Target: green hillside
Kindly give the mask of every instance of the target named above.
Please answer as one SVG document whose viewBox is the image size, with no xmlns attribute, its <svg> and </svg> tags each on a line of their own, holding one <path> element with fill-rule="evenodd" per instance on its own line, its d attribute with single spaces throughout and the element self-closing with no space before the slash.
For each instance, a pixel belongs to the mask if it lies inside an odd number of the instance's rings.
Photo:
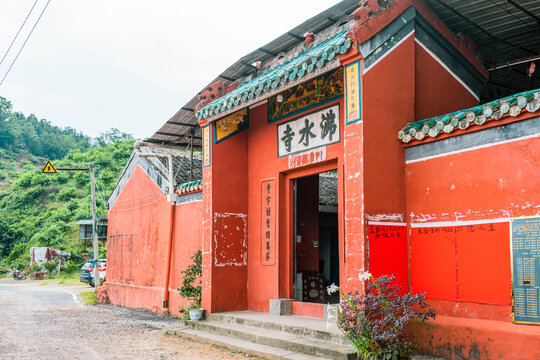
<svg viewBox="0 0 540 360">
<path fill-rule="evenodd" d="M 87 171 L 68 172 L 66 171 L 55 174 L 42 174 L 41 169 L 49 159 L 55 167 L 85 167 L 92 161 L 96 167 L 98 217 L 107 217 L 106 202 L 133 148 L 132 137 L 115 129 L 109 131 L 94 140 L 70 128 L 61 129 L 44 120 L 38 120 L 34 115 L 26 116 L 20 113 L 13 112 L 10 102 L 0 96 L 0 269 L 17 266 L 21 268 L 27 267 L 29 260 L 29 248 L 33 246 L 47 246 L 81 255 L 84 250 L 78 239 L 78 228 L 74 223 L 80 219 L 91 218 L 91 205 L 89 175 Z"/>
</svg>

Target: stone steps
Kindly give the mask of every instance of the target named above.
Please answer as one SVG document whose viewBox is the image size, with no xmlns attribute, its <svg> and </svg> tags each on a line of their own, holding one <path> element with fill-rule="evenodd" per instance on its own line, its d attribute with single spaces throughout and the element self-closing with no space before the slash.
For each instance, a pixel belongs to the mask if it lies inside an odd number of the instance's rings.
<svg viewBox="0 0 540 360">
<path fill-rule="evenodd" d="M 267 359 L 311 360 L 320 359 L 350 360 L 356 359 L 356 355 L 352 347 L 348 345 L 345 338 L 336 326 L 328 326 L 326 320 L 297 316 L 283 315 L 274 315 L 249 311 L 206 314 L 206 320 L 198 321 L 186 321 L 185 326 L 175 329 L 167 329 L 168 333 L 186 337 L 195 341 L 212 344 L 228 348 L 234 351 L 240 351 Z M 413 357 L 414 360 L 434 360 L 434 357 L 418 355 Z"/>
<path fill-rule="evenodd" d="M 326 320 L 296 316 L 283 316 L 247 311 L 207 314 L 206 320 L 198 321 L 185 321 L 185 328 L 168 330 L 168 332 L 188 337 L 196 341 L 208 342 L 235 350 L 239 350 L 265 358 L 270 359 L 312 360 L 317 359 L 351 360 L 356 358 L 354 351 L 347 343 L 343 336 L 335 326 L 328 328 Z"/>
<path fill-rule="evenodd" d="M 354 352 L 350 346 L 335 343 L 319 339 L 304 336 L 288 332 L 273 330 L 261 327 L 231 323 L 212 321 L 192 321 L 185 323 L 188 327 L 194 330 L 246 341 L 253 343 L 272 347 L 297 353 L 329 359 L 343 360 L 356 359 Z"/>
<path fill-rule="evenodd" d="M 214 314 L 206 314 L 206 320 L 216 322 L 232 324 L 237 324 L 257 328 L 286 333 L 312 339 L 320 340 L 344 345 L 348 344 L 346 339 L 336 326 L 328 327 L 326 320 L 298 316 L 276 315 L 263 314 L 246 311 L 244 312 L 218 313 Z"/>
<path fill-rule="evenodd" d="M 196 341 L 224 347 L 234 351 L 240 351 L 251 355 L 255 355 L 262 358 L 272 360 L 281 360 L 285 359 L 290 360 L 319 360 L 324 359 L 319 356 L 314 356 L 274 347 L 255 343 L 247 341 L 197 330 L 192 329 L 188 327 L 166 330 L 170 334 L 180 336 Z"/>
</svg>

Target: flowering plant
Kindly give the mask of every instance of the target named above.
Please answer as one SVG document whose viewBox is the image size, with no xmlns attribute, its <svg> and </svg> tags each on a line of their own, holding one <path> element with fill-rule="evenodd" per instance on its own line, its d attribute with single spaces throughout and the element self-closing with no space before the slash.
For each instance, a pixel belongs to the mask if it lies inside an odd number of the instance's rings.
<svg viewBox="0 0 540 360">
<path fill-rule="evenodd" d="M 342 289 L 334 284 L 328 287 L 328 294 L 339 291 L 342 296 L 338 316 L 337 325 L 355 349 L 359 358 L 363 360 L 407 359 L 416 352 L 415 346 L 405 334 L 405 328 L 411 319 L 418 319 L 424 321 L 430 318 L 435 318 L 435 314 L 425 302 L 425 294 L 413 294 L 397 295 L 401 289 L 398 285 L 392 284 L 394 276 L 382 276 L 376 279 L 368 272 L 363 272 L 358 275 L 361 281 L 367 281 L 365 295 L 356 291 L 345 294 Z"/>
</svg>

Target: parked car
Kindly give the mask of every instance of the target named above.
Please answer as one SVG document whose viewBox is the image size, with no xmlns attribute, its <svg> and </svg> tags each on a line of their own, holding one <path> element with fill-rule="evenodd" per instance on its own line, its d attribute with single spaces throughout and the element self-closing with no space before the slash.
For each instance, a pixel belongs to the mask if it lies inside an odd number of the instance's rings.
<svg viewBox="0 0 540 360">
<path fill-rule="evenodd" d="M 80 281 L 84 283 L 86 283 L 92 286 L 94 286 L 94 276 L 93 272 L 94 266 L 94 260 L 89 260 L 82 266 L 81 270 Z M 106 268 L 106 259 L 99 259 L 98 261 L 100 273 L 100 279 L 104 279 L 105 274 L 104 272 Z"/>
<path fill-rule="evenodd" d="M 104 260 L 100 260 L 99 264 L 98 262 L 99 276 L 100 280 L 98 286 L 101 285 L 102 285 L 106 278 L 106 261 Z M 94 281 L 95 278 L 94 267 L 91 271 L 91 275 L 90 279 L 91 279 L 90 285 L 93 286 L 95 286 Z"/>
</svg>

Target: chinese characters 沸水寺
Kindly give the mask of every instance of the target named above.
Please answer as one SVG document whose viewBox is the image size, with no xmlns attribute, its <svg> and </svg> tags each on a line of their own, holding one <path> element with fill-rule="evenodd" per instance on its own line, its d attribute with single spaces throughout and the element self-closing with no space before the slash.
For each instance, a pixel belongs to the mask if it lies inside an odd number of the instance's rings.
<svg viewBox="0 0 540 360">
<path fill-rule="evenodd" d="M 278 156 L 280 157 L 306 151 L 315 148 L 336 143 L 340 141 L 340 136 L 339 105 L 336 104 L 327 108 L 278 125 Z"/>
</svg>

